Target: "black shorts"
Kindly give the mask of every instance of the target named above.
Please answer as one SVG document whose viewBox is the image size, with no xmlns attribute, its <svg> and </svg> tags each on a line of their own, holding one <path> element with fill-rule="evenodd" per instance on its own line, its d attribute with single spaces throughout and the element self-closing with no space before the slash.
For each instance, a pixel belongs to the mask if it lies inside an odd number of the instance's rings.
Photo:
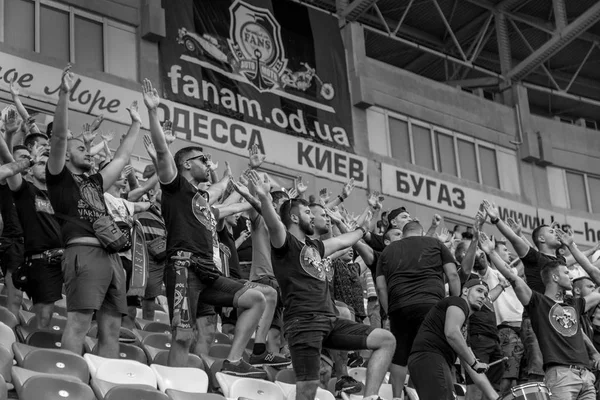
<svg viewBox="0 0 600 400">
<path fill-rule="evenodd" d="M 115 253 L 108 253 L 104 248 L 97 246 L 76 244 L 78 245 L 67 245 L 62 262 L 62 269 L 67 299 L 67 311 L 84 311 L 105 309 L 111 311 L 115 311 L 124 315 L 127 315 L 126 286 L 126 276 L 119 255 Z"/>
<path fill-rule="evenodd" d="M 6 276 L 7 272 L 14 272 L 24 261 L 24 242 L 23 238 L 8 238 L 2 237 L 0 240 L 0 268 L 4 276 Z"/>
<path fill-rule="evenodd" d="M 50 304 L 62 298 L 62 292 L 63 280 L 61 263 L 48 264 L 44 259 L 35 259 L 33 260 L 27 260 L 27 276 L 28 282 L 25 290 L 27 294 L 32 300 L 34 304 L 43 303 Z"/>
<path fill-rule="evenodd" d="M 395 338 L 397 343 L 394 355 L 391 362 L 396 365 L 403 366 L 407 365 L 408 360 L 414 340 L 424 319 L 427 314 L 435 304 L 420 304 L 405 307 L 393 311 L 389 313 L 390 329 Z"/>
<path fill-rule="evenodd" d="M 281 331 L 283 327 L 283 305 L 281 293 L 278 282 L 275 277 L 264 275 L 252 281 L 253 282 L 258 283 L 269 286 L 273 288 L 277 291 L 277 303 L 273 319 L 271 325 L 271 329 L 277 329 Z"/>
<path fill-rule="evenodd" d="M 285 323 L 284 329 L 291 355 L 293 368 L 298 381 L 310 381 L 319 380 L 321 353 L 322 348 L 338 350 L 360 350 L 367 349 L 367 338 L 374 328 L 366 325 L 347 320 L 319 315 L 309 314 L 293 318 Z"/>
<path fill-rule="evenodd" d="M 221 276 L 209 283 L 209 281 L 201 282 L 196 273 L 188 269 L 187 288 L 186 294 L 188 302 L 191 326 L 195 326 L 197 317 L 215 315 L 214 306 L 229 307 L 237 307 L 239 298 L 248 288 L 243 282 Z M 176 276 L 177 272 L 173 260 L 169 260 L 165 272 L 165 281 L 170 318 L 174 315 L 174 304 Z M 178 328 L 173 325 L 173 329 Z"/>
<path fill-rule="evenodd" d="M 469 344 L 476 358 L 482 362 L 488 364 L 504 357 L 503 355 L 498 338 L 493 338 L 483 335 L 470 335 L 469 340 Z M 503 362 L 490 367 L 485 374 L 492 385 L 498 386 L 503 376 L 505 368 L 505 363 Z M 468 373 L 466 375 L 466 381 L 467 385 L 475 384 Z"/>
<path fill-rule="evenodd" d="M 162 294 L 163 292 L 162 286 L 163 286 L 165 271 L 165 262 L 156 262 L 150 258 L 148 268 L 148 279 L 144 295 L 144 299 L 149 300 L 153 299 Z"/>
<path fill-rule="evenodd" d="M 408 361 L 408 370 L 411 378 L 420 400 L 454 400 L 454 386 L 453 379 L 450 367 L 444 357 L 439 354 L 431 352 L 421 352 L 411 354 Z"/>
</svg>

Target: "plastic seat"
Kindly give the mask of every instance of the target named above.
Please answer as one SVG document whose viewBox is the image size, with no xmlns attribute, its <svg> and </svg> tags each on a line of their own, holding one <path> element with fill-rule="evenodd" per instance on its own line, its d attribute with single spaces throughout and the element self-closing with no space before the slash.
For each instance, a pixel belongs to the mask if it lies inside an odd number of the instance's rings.
<svg viewBox="0 0 600 400">
<path fill-rule="evenodd" d="M 153 364 L 151 367 L 155 374 L 157 379 L 158 387 L 161 391 L 167 393 L 171 389 L 184 392 L 195 393 L 206 393 L 208 389 L 209 381 L 208 375 L 202 369 L 192 368 L 179 368 L 169 367 Z"/>
<path fill-rule="evenodd" d="M 0 400 L 7 400 L 8 398 L 8 394 L 9 388 L 7 383 L 4 379 L 3 376 L 0 376 Z"/>
<path fill-rule="evenodd" d="M 19 319 L 10 311 L 5 307 L 0 306 L 0 322 L 2 322 L 8 326 L 13 329 L 19 324 Z"/>
<path fill-rule="evenodd" d="M 161 333 L 165 333 L 170 334 L 171 332 L 171 326 L 167 323 L 153 321 L 142 319 L 136 319 L 135 322 L 139 329 L 149 332 Z"/>
<path fill-rule="evenodd" d="M 256 379 L 232 376 L 218 372 L 216 376 L 224 396 L 228 398 L 234 398 L 243 397 L 251 399 L 286 400 L 286 396 L 279 386 L 269 381 Z"/>
<path fill-rule="evenodd" d="M 33 307 L 33 303 L 31 299 L 27 298 L 26 299 L 26 294 L 24 293 L 22 304 L 22 308 L 27 311 L 32 311 Z"/>
<path fill-rule="evenodd" d="M 206 371 L 209 376 L 210 387 L 212 391 L 214 391 L 219 388 L 219 383 L 216 377 L 216 373 L 220 372 L 222 368 L 224 359 L 219 359 L 203 354 L 202 353 L 201 358 L 204 362 L 207 368 Z"/>
<path fill-rule="evenodd" d="M 382 384 L 379 390 L 378 394 L 381 399 L 386 400 L 393 400 L 394 396 L 393 397 L 392 385 L 390 384 Z"/>
<path fill-rule="evenodd" d="M 157 380 L 153 370 L 149 367 L 138 362 L 129 360 L 105 359 L 100 363 L 92 377 L 92 381 L 99 387 L 102 399 L 112 387 L 122 385 L 146 385 L 152 388 L 156 389 L 157 385 Z"/>
<path fill-rule="evenodd" d="M 66 307 L 63 307 L 55 305 L 54 308 L 53 312 L 53 316 L 64 317 L 65 319 L 68 315 L 68 313 Z"/>
<path fill-rule="evenodd" d="M 24 400 L 37 400 L 41 399 L 48 400 L 63 400 L 66 398 L 71 398 L 81 400 L 95 400 L 94 394 L 89 386 L 80 382 L 76 382 L 59 378 L 54 376 L 34 376 L 27 380 L 23 386 L 19 395 L 19 399 Z"/>
<path fill-rule="evenodd" d="M 290 384 L 295 384 L 296 382 L 296 378 L 295 373 L 293 369 L 287 368 L 288 369 L 283 369 L 278 372 L 275 378 L 276 383 L 277 381 Z"/>
<path fill-rule="evenodd" d="M 12 377 L 11 373 L 13 365 L 13 356 L 12 352 L 7 349 L 3 347 L 0 347 L 0 375 L 4 378 L 6 382 L 12 382 Z M 0 379 L 0 400 L 2 399 L 1 394 L 2 390 L 1 386 L 2 383 Z"/>
<path fill-rule="evenodd" d="M 154 388 L 146 385 L 123 385 L 115 386 L 114 384 L 100 380 L 94 380 L 91 385 L 92 388 L 97 398 L 102 400 L 169 400 L 168 396 Z"/>
<path fill-rule="evenodd" d="M 198 355 L 189 353 L 188 356 L 188 361 L 186 367 L 191 368 L 199 368 L 206 371 L 206 367 L 204 362 Z M 169 350 L 161 350 L 156 353 L 153 359 L 152 364 L 162 365 L 164 366 L 168 366 L 168 360 Z"/>
<path fill-rule="evenodd" d="M 357 367 L 353 368 L 349 368 L 348 371 L 348 375 L 358 381 L 364 384 L 366 383 L 367 369 L 368 368 L 362 367 Z"/>
<path fill-rule="evenodd" d="M 168 396 L 170 400 L 229 400 L 219 394 L 211 393 L 201 393 L 203 394 L 182 392 L 171 389 Z"/>
<path fill-rule="evenodd" d="M 29 334 L 25 343 L 32 346 L 42 348 L 57 349 L 61 348 L 62 333 L 43 330 L 45 331 L 34 331 L 30 334 Z"/>
<path fill-rule="evenodd" d="M 39 349 L 33 348 L 24 356 L 21 365 L 24 368 L 34 371 L 59 375 L 65 375 L 77 378 L 86 384 L 89 380 L 89 372 L 88 367 L 84 359 L 80 356 L 74 353 L 65 350 L 45 349 Z"/>
<path fill-rule="evenodd" d="M 12 344 L 16 342 L 16 337 L 14 332 L 9 326 L 4 323 L 0 322 L 0 346 L 6 348 L 12 355 L 13 353 L 12 348 Z"/>
<path fill-rule="evenodd" d="M 215 333 L 214 342 L 216 344 L 220 344 L 231 345 L 232 343 L 232 339 L 227 335 L 221 332 L 217 332 Z"/>
<path fill-rule="evenodd" d="M 213 344 L 209 349 L 208 355 L 212 357 L 218 358 L 225 359 L 229 356 L 229 353 L 231 349 L 231 345 L 221 344 Z"/>
<path fill-rule="evenodd" d="M 139 345 L 141 342 L 139 335 L 133 331 L 127 328 L 121 327 L 119 334 L 119 342 L 122 343 L 132 344 Z M 98 328 L 97 324 L 91 327 L 86 336 L 96 339 L 98 336 Z"/>
<path fill-rule="evenodd" d="M 291 384 L 275 381 L 276 385 L 280 388 L 284 395 L 286 400 L 296 400 L 296 384 Z M 321 388 L 318 388 L 316 393 L 315 400 L 335 400 L 335 396 L 330 392 Z M 362 395 L 358 397 L 362 399 Z"/>
<path fill-rule="evenodd" d="M 13 366 L 11 373 L 13 385 L 18 394 L 21 390 L 26 382 L 31 378 L 35 376 L 48 376 L 73 382 L 81 383 L 80 379 L 65 375 L 59 375 L 39 372 L 22 368 L 17 366 Z"/>
<path fill-rule="evenodd" d="M 22 309 L 18 311 L 19 316 L 19 320 L 21 325 L 29 325 L 29 322 L 35 317 L 35 313 L 33 313 Z"/>
<path fill-rule="evenodd" d="M 170 325 L 171 323 L 168 313 L 163 311 L 157 311 L 159 310 L 155 311 L 154 321 L 156 322 L 160 322 L 165 324 Z"/>
</svg>

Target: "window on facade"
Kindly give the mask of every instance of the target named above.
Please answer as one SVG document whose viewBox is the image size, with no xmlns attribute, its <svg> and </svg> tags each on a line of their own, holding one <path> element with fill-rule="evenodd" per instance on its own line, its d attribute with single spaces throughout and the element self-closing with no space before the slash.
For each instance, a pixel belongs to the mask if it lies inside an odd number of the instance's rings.
<svg viewBox="0 0 600 400">
<path fill-rule="evenodd" d="M 411 162 L 410 144 L 408 122 L 391 117 L 389 120 L 390 142 L 392 157 L 405 162 Z"/>
<path fill-rule="evenodd" d="M 476 154 L 475 149 L 475 144 L 472 142 L 460 139 L 458 139 L 458 153 L 460 165 L 461 175 L 462 178 L 477 182 L 479 181 L 478 176 L 478 171 Z"/>
<path fill-rule="evenodd" d="M 35 51 L 35 4 L 33 1 L 21 0 L 5 0 L 4 20 L 4 41 L 8 44 L 15 47 L 31 51 Z"/>
<path fill-rule="evenodd" d="M 456 158 L 454 148 L 454 141 L 452 136 L 440 132 L 436 132 L 437 150 L 438 162 L 439 168 L 441 172 L 457 176 L 457 171 Z"/>
<path fill-rule="evenodd" d="M 414 154 L 415 158 L 414 163 L 423 167 L 434 169 L 434 162 L 432 148 L 431 133 L 430 129 L 416 124 L 412 124 L 412 135 L 414 150 Z"/>
<path fill-rule="evenodd" d="M 586 190 L 585 186 L 584 175 L 567 171 L 566 174 L 571 210 L 572 209 L 584 211 L 588 211 L 588 206 L 587 201 Z"/>
<path fill-rule="evenodd" d="M 478 146 L 479 152 L 479 159 L 481 168 L 482 182 L 485 185 L 497 188 L 500 188 L 498 169 L 498 164 L 495 150 L 484 146 Z"/>
<path fill-rule="evenodd" d="M 4 21 L 0 21 L 0 30 L 4 29 L 4 41 L 14 47 L 39 53 L 45 56 L 59 60 L 64 63 L 71 62 L 78 70 L 102 71 L 128 79 L 137 80 L 137 43 L 136 29 L 94 14 L 89 13 L 68 5 L 50 0 L 4 0 Z"/>
<path fill-rule="evenodd" d="M 589 195 L 591 202 L 592 209 L 591 212 L 600 213 L 600 178 L 588 176 L 588 181 Z"/>
</svg>

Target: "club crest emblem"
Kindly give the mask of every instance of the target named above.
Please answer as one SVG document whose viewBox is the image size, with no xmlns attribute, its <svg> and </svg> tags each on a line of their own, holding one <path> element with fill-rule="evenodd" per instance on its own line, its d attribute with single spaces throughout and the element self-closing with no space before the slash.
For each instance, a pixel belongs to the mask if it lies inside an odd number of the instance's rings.
<svg viewBox="0 0 600 400">
<path fill-rule="evenodd" d="M 578 315 L 575 309 L 570 306 L 564 306 L 560 304 L 554 304 L 550 310 L 549 315 L 550 323 L 555 330 L 563 336 L 570 337 L 575 335 L 578 330 Z"/>
</svg>

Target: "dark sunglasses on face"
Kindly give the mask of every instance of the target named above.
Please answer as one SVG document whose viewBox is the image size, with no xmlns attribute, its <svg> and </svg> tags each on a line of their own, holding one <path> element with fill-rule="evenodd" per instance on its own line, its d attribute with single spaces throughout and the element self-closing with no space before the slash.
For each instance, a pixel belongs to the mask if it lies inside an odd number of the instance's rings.
<svg viewBox="0 0 600 400">
<path fill-rule="evenodd" d="M 186 160 L 186 162 L 187 162 L 198 159 L 202 162 L 205 163 L 208 161 L 208 157 L 206 155 L 202 154 L 203 155 L 197 155 L 199 156 L 192 157 Z"/>
</svg>

